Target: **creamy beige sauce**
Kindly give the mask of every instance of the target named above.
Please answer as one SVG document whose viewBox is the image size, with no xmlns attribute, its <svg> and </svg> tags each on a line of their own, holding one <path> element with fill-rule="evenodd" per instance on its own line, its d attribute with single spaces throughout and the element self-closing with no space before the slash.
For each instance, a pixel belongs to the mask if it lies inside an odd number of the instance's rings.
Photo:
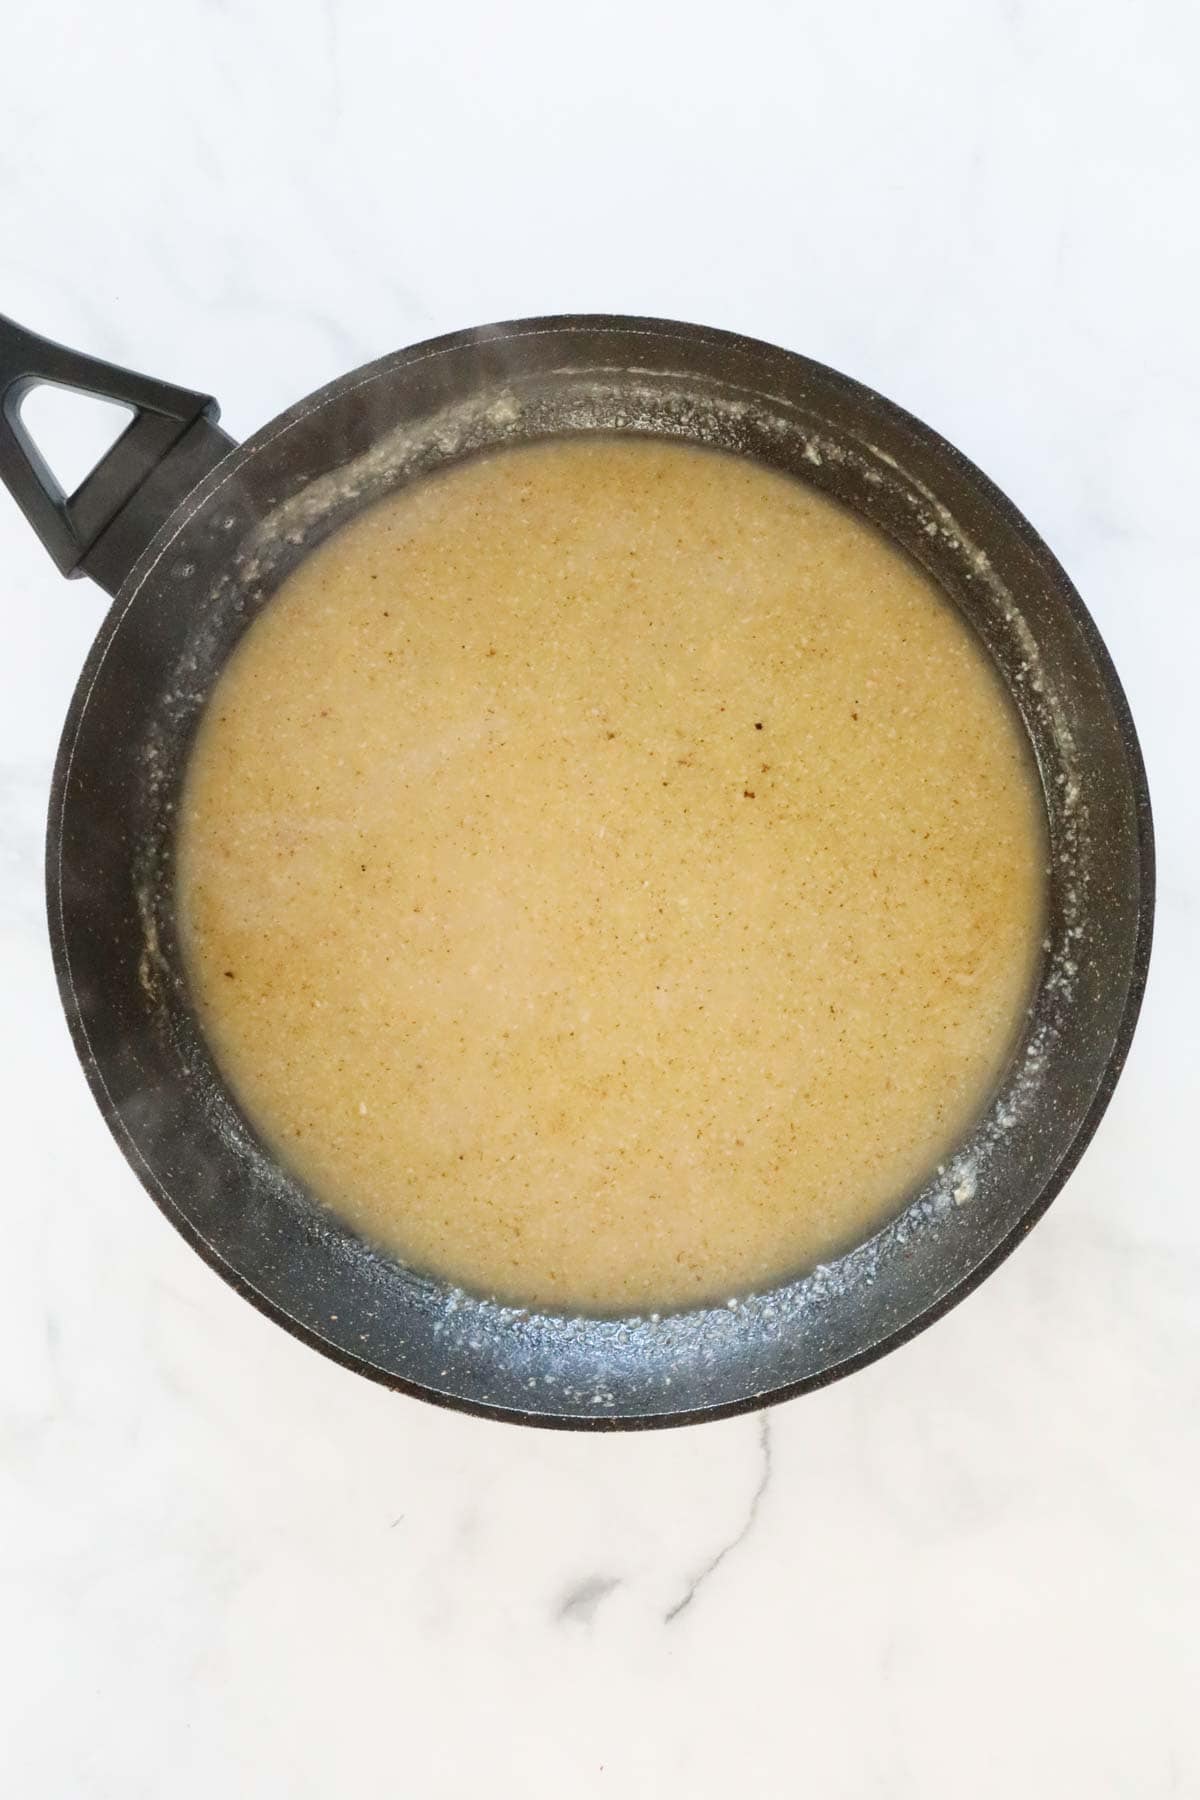
<svg viewBox="0 0 1200 1800">
<path fill-rule="evenodd" d="M 367 511 L 306 559 L 247 633 L 208 704 L 187 776 L 178 844 L 181 924 L 194 997 L 219 1066 L 258 1131 L 324 1202 L 401 1259 L 478 1291 L 525 1303 L 587 1308 L 660 1307 L 732 1295 L 775 1280 L 868 1235 L 970 1127 L 1002 1070 L 1029 996 L 1041 937 L 1045 851 L 1040 797 L 1018 720 L 975 638 L 922 572 L 874 530 L 803 484 L 726 455 L 658 442 L 602 438 L 507 451 L 431 479 Z"/>
</svg>

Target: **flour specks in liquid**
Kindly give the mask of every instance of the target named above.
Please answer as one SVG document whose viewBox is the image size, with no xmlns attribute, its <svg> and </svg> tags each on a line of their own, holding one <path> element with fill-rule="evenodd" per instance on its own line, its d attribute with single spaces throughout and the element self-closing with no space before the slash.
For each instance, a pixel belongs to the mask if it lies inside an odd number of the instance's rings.
<svg viewBox="0 0 1200 1800">
<path fill-rule="evenodd" d="M 803 483 L 727 454 L 658 441 L 601 436 L 501 451 L 427 479 L 375 505 L 331 537 L 293 572 L 243 638 L 207 706 L 187 774 L 177 850 L 180 915 L 190 986 L 217 1063 L 252 1123 L 318 1198 L 395 1256 L 475 1291 L 530 1305 L 605 1310 L 695 1304 L 762 1287 L 866 1237 L 964 1136 L 1001 1075 L 1030 997 L 1043 929 L 1043 806 L 1022 727 L 980 644 L 924 573 L 874 529 Z"/>
</svg>

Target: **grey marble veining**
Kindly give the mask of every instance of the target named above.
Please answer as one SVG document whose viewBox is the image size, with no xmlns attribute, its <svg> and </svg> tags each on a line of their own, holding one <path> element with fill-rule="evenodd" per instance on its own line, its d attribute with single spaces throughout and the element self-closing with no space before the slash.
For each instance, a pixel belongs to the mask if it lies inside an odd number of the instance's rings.
<svg viewBox="0 0 1200 1800">
<path fill-rule="evenodd" d="M 0 495 L 8 636 L 0 711 L 0 944 L 6 992 L 0 1051 L 8 1172 L 0 1363 L 0 1786 L 26 1800 L 461 1795 L 480 1785 L 528 1800 L 811 1793 L 828 1800 L 1166 1796 L 1199 1793 L 1196 1488 L 1200 1475 L 1200 1185 L 1192 1132 L 1200 1057 L 1199 607 L 1193 493 L 1200 411 L 1197 16 L 1173 0 L 1037 7 L 1005 0 L 671 7 L 617 2 L 599 16 L 538 4 L 400 9 L 335 0 L 191 0 L 156 11 L 67 0 L 5 20 L 10 81 L 0 138 L 1 310 L 82 348 L 218 394 L 238 436 L 345 367 L 442 329 L 535 312 L 602 307 L 699 320 L 780 341 L 868 380 L 945 432 L 1012 494 L 1064 560 L 1107 637 L 1139 724 L 1155 802 L 1161 870 L 1156 954 L 1142 1024 L 1118 1095 L 1080 1169 L 1025 1247 L 951 1317 L 879 1366 L 773 1413 L 659 1436 L 564 1438 L 443 1414 L 373 1388 L 294 1343 L 225 1289 L 150 1206 L 92 1107 L 58 1008 L 42 916 L 41 822 L 59 726 L 104 603 L 88 583 L 62 584 Z"/>
</svg>

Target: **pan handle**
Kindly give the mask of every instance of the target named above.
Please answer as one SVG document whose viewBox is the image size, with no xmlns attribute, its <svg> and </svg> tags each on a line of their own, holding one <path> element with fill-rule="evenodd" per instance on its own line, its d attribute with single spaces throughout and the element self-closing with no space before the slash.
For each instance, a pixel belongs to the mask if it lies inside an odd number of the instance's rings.
<svg viewBox="0 0 1200 1800">
<path fill-rule="evenodd" d="M 42 338 L 0 315 L 0 480 L 6 485 L 64 576 L 89 575 L 113 595 L 150 541 L 181 500 L 235 445 L 218 426 L 219 409 L 214 399 L 106 363 Z M 135 417 L 73 494 L 67 496 L 39 453 L 21 419 L 21 404 L 31 389 L 44 383 L 132 406 Z"/>
</svg>

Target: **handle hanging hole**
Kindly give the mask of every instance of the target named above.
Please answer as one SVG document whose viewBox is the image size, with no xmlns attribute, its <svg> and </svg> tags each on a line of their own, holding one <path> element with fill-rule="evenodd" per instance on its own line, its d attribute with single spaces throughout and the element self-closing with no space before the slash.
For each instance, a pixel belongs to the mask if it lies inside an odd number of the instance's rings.
<svg viewBox="0 0 1200 1800">
<path fill-rule="evenodd" d="M 70 387 L 44 382 L 31 387 L 22 397 L 18 410 L 21 424 L 63 495 L 72 495 L 122 434 L 135 414 L 133 407 Z"/>
</svg>

